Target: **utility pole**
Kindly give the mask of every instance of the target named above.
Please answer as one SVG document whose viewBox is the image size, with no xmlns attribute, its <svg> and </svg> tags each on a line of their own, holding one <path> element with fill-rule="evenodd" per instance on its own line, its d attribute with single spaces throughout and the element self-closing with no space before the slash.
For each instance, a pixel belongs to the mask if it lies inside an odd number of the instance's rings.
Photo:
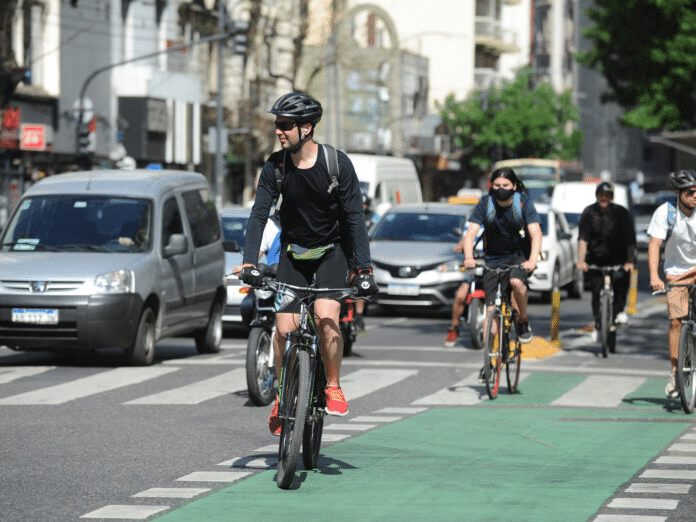
<svg viewBox="0 0 696 522">
<path fill-rule="evenodd" d="M 223 60 L 224 43 L 222 39 L 218 41 L 218 61 L 217 65 L 218 83 L 217 96 L 216 119 L 216 147 L 214 177 L 214 189 L 216 206 L 221 209 L 223 202 L 224 178 L 223 172 L 224 168 L 223 153 L 223 78 L 224 65 Z M 218 33 L 222 34 L 225 28 L 225 7 L 223 1 L 218 0 Z"/>
</svg>

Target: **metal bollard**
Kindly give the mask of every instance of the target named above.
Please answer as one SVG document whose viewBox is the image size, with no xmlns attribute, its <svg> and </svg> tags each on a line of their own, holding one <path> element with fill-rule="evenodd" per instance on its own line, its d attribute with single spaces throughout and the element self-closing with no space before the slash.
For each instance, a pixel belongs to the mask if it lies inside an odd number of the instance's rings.
<svg viewBox="0 0 696 522">
<path fill-rule="evenodd" d="M 559 338 L 560 332 L 560 304 L 561 298 L 559 289 L 555 287 L 552 292 L 551 309 L 550 341 L 550 344 L 557 346 L 562 346 L 562 343 Z"/>
<path fill-rule="evenodd" d="M 636 308 L 637 295 L 638 273 L 638 269 L 634 268 L 631 273 L 629 293 L 628 306 L 626 313 L 633 314 L 639 312 Z"/>
</svg>

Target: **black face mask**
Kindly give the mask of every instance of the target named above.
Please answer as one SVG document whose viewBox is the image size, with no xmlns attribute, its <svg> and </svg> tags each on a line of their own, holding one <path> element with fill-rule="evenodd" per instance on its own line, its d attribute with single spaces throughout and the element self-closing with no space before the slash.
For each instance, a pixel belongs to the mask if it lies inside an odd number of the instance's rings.
<svg viewBox="0 0 696 522">
<path fill-rule="evenodd" d="M 513 195 L 515 191 L 514 189 L 507 189 L 501 188 L 495 189 L 491 188 L 490 193 L 496 200 L 501 201 L 505 201 Z"/>
</svg>

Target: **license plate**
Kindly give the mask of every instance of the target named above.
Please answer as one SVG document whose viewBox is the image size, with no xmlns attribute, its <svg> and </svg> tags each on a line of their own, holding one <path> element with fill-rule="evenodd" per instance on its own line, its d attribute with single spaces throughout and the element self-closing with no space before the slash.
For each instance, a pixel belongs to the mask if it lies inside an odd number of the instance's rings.
<svg viewBox="0 0 696 522">
<path fill-rule="evenodd" d="M 18 323 L 41 324 L 58 324 L 59 318 L 58 309 L 21 309 L 17 308 L 12 310 L 12 322 Z"/>
<path fill-rule="evenodd" d="M 415 296 L 419 295 L 419 284 L 389 284 L 387 288 L 388 294 L 393 295 L 398 295 Z"/>
</svg>

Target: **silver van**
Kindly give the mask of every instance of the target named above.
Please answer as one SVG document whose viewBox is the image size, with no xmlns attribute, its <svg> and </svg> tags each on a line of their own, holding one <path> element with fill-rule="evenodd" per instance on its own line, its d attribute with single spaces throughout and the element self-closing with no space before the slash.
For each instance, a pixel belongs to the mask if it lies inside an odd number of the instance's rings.
<svg viewBox="0 0 696 522">
<path fill-rule="evenodd" d="M 225 263 L 220 223 L 208 183 L 202 175 L 190 172 L 159 170 L 71 172 L 46 178 L 29 189 L 19 202 L 0 239 L 0 344 L 19 350 L 97 350 L 101 348 L 122 348 L 130 364 L 147 365 L 153 363 L 156 341 L 165 337 L 193 333 L 198 351 L 202 353 L 219 352 L 222 338 L 222 316 L 225 302 L 224 269 Z"/>
</svg>

